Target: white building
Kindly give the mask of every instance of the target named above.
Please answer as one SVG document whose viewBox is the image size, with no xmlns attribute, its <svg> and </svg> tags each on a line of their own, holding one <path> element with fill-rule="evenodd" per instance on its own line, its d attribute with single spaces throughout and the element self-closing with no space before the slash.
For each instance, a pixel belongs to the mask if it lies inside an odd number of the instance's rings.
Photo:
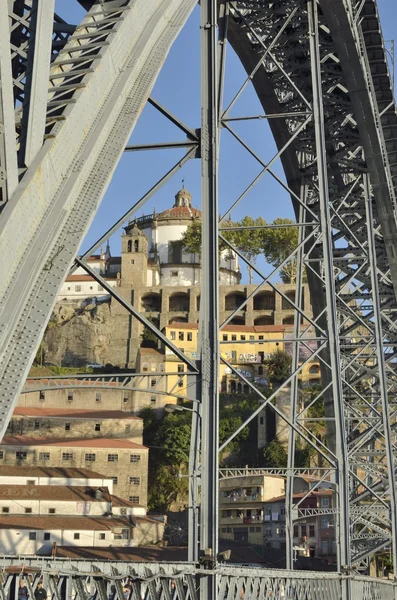
<svg viewBox="0 0 397 600">
<path fill-rule="evenodd" d="M 158 286 L 186 286 L 198 285 L 201 280 L 200 255 L 187 253 L 183 250 L 181 239 L 183 234 L 192 222 L 201 218 L 201 211 L 191 205 L 192 195 L 183 187 L 176 195 L 173 207 L 158 214 L 154 211 L 152 214 L 143 216 L 135 220 L 126 227 L 124 235 L 128 236 L 135 227 L 146 236 L 148 250 L 147 263 L 144 285 L 149 287 Z M 96 282 L 94 278 L 87 274 L 82 267 L 78 267 L 64 282 L 58 297 L 59 301 L 79 301 L 89 300 L 102 301 L 108 298 L 109 294 Z M 118 287 L 121 271 L 121 257 L 111 257 L 109 243 L 105 251 L 100 254 L 90 256 L 87 261 L 92 269 L 102 276 L 110 287 Z M 221 253 L 220 268 L 220 284 L 235 285 L 239 283 L 241 276 L 238 265 L 238 256 L 233 252 L 226 250 Z M 125 252 L 134 252 L 138 248 L 133 248 L 132 241 L 128 241 L 131 247 L 125 248 Z"/>
<path fill-rule="evenodd" d="M 73 469 L 18 468 L 0 467 L 0 554 L 48 554 L 55 551 L 57 546 L 78 547 L 128 547 L 148 544 L 162 539 L 163 535 L 164 523 L 146 516 L 146 511 L 144 507 L 112 495 L 109 490 L 112 486 L 113 482 L 87 470 Z M 109 485 L 96 485 L 101 480 Z M 71 481 L 76 485 L 67 485 Z"/>
</svg>

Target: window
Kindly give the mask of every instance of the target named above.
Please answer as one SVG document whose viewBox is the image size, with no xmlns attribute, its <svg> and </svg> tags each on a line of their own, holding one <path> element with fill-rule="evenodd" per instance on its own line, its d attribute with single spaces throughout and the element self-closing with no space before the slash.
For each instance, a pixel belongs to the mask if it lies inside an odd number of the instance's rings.
<svg viewBox="0 0 397 600">
<path fill-rule="evenodd" d="M 25 508 L 25 514 L 31 514 L 32 512 L 32 508 Z"/>
<path fill-rule="evenodd" d="M 183 378 L 179 379 L 178 384 L 179 387 L 183 387 L 184 383 L 183 384 L 183 379 L 181 379 Z"/>
<path fill-rule="evenodd" d="M 139 504 L 139 496 L 131 496 L 130 495 L 129 500 L 132 502 L 136 504 Z"/>
<path fill-rule="evenodd" d="M 0 459 L 3 459 L 4 457 L 4 451 L 0 451 Z"/>
<path fill-rule="evenodd" d="M 69 423 L 65 423 L 65 431 L 70 431 L 71 427 L 71 424 Z"/>
<path fill-rule="evenodd" d="M 328 516 L 322 516 L 321 519 L 321 527 L 324 528 L 328 528 L 329 526 Z"/>
<path fill-rule="evenodd" d="M 98 285 L 97 288 L 98 291 L 103 291 L 103 287 L 100 285 Z"/>
<path fill-rule="evenodd" d="M 26 485 L 35 485 L 36 483 L 36 481 L 34 480 L 27 480 L 26 483 Z"/>
<path fill-rule="evenodd" d="M 192 341 L 192 334 L 193 333 L 189 332 L 187 334 L 187 341 Z"/>
<path fill-rule="evenodd" d="M 293 532 L 293 536 L 295 537 L 299 537 L 299 527 L 296 525 L 294 525 Z"/>
<path fill-rule="evenodd" d="M 45 393 L 44 391 L 40 391 L 39 394 L 39 399 L 40 401 L 44 401 L 45 399 Z"/>
<path fill-rule="evenodd" d="M 56 513 L 56 509 L 54 508 L 49 508 L 48 513 L 50 514 L 54 514 Z"/>
<path fill-rule="evenodd" d="M 66 461 L 70 461 L 73 460 L 73 453 L 69 452 L 66 452 L 62 453 L 62 460 Z"/>
<path fill-rule="evenodd" d="M 41 460 L 45 461 L 50 460 L 50 453 L 48 452 L 40 452 L 39 455 L 39 460 Z"/>
<path fill-rule="evenodd" d="M 123 402 L 126 403 L 128 402 L 128 396 L 125 395 L 123 398 Z"/>
<path fill-rule="evenodd" d="M 141 455 L 131 454 L 130 457 L 130 462 L 132 463 L 139 462 L 141 457 L 139 456 Z"/>
<path fill-rule="evenodd" d="M 75 540 L 79 540 L 80 538 L 80 533 L 74 533 L 73 537 Z"/>
<path fill-rule="evenodd" d="M 307 537 L 307 527 L 306 525 L 302 525 L 301 528 L 301 535 L 302 539 L 303 537 Z"/>
<path fill-rule="evenodd" d="M 285 537 L 285 528 L 283 527 L 281 527 L 279 532 L 279 536 L 281 537 Z"/>
<path fill-rule="evenodd" d="M 67 401 L 69 402 L 73 401 L 73 393 L 74 392 L 68 391 L 67 396 Z"/>
<path fill-rule="evenodd" d="M 96 401 L 97 403 L 101 402 L 101 394 L 102 393 L 98 392 L 96 394 Z"/>
<path fill-rule="evenodd" d="M 267 528 L 265 533 L 266 537 L 272 537 L 272 530 L 271 528 Z"/>
<path fill-rule="evenodd" d="M 259 335 L 258 338 L 258 340 L 264 340 L 264 336 L 263 335 Z"/>
<path fill-rule="evenodd" d="M 114 485 L 117 485 L 118 483 L 118 477 L 113 477 L 112 480 Z"/>
<path fill-rule="evenodd" d="M 134 259 L 131 259 L 130 262 L 130 264 L 134 265 L 135 263 Z"/>
<path fill-rule="evenodd" d="M 108 462 L 118 462 L 118 454 L 108 454 Z"/>
<path fill-rule="evenodd" d="M 91 287 L 88 289 L 93 290 L 93 286 L 89 286 Z"/>
<path fill-rule="evenodd" d="M 89 453 L 85 454 L 85 461 L 88 462 L 95 462 L 96 460 L 96 454 L 94 453 Z"/>
<path fill-rule="evenodd" d="M 170 276 L 173 277 L 178 277 L 178 271 L 171 271 Z"/>
<path fill-rule="evenodd" d="M 180 341 L 184 341 L 184 332 L 178 332 L 178 340 Z"/>
<path fill-rule="evenodd" d="M 36 420 L 35 422 L 34 420 L 34 429 L 36 430 L 40 428 L 40 421 Z"/>
<path fill-rule="evenodd" d="M 237 337 L 234 333 L 231 337 L 232 342 L 233 341 L 236 341 L 237 339 Z"/>
<path fill-rule="evenodd" d="M 255 340 L 255 336 L 254 335 L 250 335 L 249 338 L 250 341 L 254 341 Z"/>
<path fill-rule="evenodd" d="M 285 516 L 286 510 L 285 512 L 285 507 L 282 507 L 280 510 L 280 514 L 283 516 Z"/>
<path fill-rule="evenodd" d="M 154 404 L 156 403 L 156 396 L 151 396 L 151 403 Z"/>
<path fill-rule="evenodd" d="M 314 537 L 315 535 L 315 526 L 313 525 L 309 525 L 309 537 Z"/>
<path fill-rule="evenodd" d="M 259 421 L 261 426 L 262 425 L 264 424 L 264 417 L 260 417 Z"/>
<path fill-rule="evenodd" d="M 99 539 L 101 540 L 105 540 L 106 538 L 106 534 L 104 533 L 100 533 L 99 535 Z"/>
<path fill-rule="evenodd" d="M 121 529 L 121 531 L 114 532 L 113 535 L 113 539 L 128 539 L 129 535 L 128 534 L 128 529 Z"/>
<path fill-rule="evenodd" d="M 260 533 L 261 531 L 261 527 L 255 527 L 255 532 L 256 532 Z"/>
<path fill-rule="evenodd" d="M 326 539 L 322 539 L 321 542 L 321 550 L 322 554 L 328 554 L 328 540 Z"/>
<path fill-rule="evenodd" d="M 16 459 L 19 460 L 26 460 L 27 456 L 27 451 L 16 451 Z"/>
<path fill-rule="evenodd" d="M 321 498 L 321 507 L 324 508 L 329 508 L 329 498 Z"/>
<path fill-rule="evenodd" d="M 140 485 L 140 477 L 129 477 L 129 483 L 135 485 Z"/>
<path fill-rule="evenodd" d="M 241 335 L 240 338 L 241 341 L 245 341 L 246 340 L 246 336 L 245 335 Z"/>
<path fill-rule="evenodd" d="M 51 538 L 51 534 L 49 532 L 45 532 L 43 537 L 45 541 L 49 541 Z"/>
<path fill-rule="evenodd" d="M 228 341 L 228 336 L 227 334 L 223 334 L 222 338 L 224 342 L 225 341 Z"/>
<path fill-rule="evenodd" d="M 101 425 L 100 423 L 96 423 L 94 429 L 95 431 L 100 432 L 101 430 Z"/>
<path fill-rule="evenodd" d="M 131 429 L 131 425 L 130 424 L 126 424 L 125 427 L 125 433 L 130 433 Z"/>
<path fill-rule="evenodd" d="M 9 507 L 3 506 L 2 509 L 2 513 L 9 513 Z"/>
<path fill-rule="evenodd" d="M 36 540 L 36 532 L 29 532 L 29 540 L 33 541 Z"/>
<path fill-rule="evenodd" d="M 75 291 L 77 292 L 81 292 L 81 285 L 75 285 Z"/>
<path fill-rule="evenodd" d="M 171 331 L 170 333 L 170 337 L 171 341 L 175 341 L 176 339 L 176 333 L 175 331 Z"/>
<path fill-rule="evenodd" d="M 177 369 L 178 373 L 184 372 L 184 365 L 182 364 L 178 364 L 178 368 Z"/>
</svg>

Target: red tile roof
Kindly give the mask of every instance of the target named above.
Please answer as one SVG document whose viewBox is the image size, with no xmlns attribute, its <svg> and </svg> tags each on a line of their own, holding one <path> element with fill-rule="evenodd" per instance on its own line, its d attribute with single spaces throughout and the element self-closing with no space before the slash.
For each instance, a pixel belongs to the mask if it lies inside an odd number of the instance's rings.
<svg viewBox="0 0 397 600">
<path fill-rule="evenodd" d="M 220 330 L 223 332 L 229 331 L 234 332 L 248 332 L 255 333 L 278 332 L 283 332 L 287 329 L 285 325 L 268 325 L 258 326 L 236 325 L 226 325 Z M 199 325 L 196 323 L 176 322 L 166 326 L 166 328 L 179 329 L 187 329 L 198 330 Z"/>
<path fill-rule="evenodd" d="M 68 486 L 46 485 L 26 485 L 4 484 L 0 486 L 0 500 L 45 500 L 83 502 L 110 502 L 111 498 L 107 487 Z M 102 490 L 103 497 L 100 499 L 95 498 L 95 490 Z"/>
<path fill-rule="evenodd" d="M 332 496 L 332 490 L 322 489 L 320 490 L 315 490 L 309 493 L 307 497 L 309 497 L 307 498 L 319 496 L 319 497 L 326 496 Z M 272 502 L 281 501 L 286 499 L 286 495 L 281 495 L 283 496 L 274 497 L 267 500 L 264 502 Z M 303 498 L 308 492 L 304 491 L 306 492 L 302 492 L 293 494 L 293 498 L 296 499 Z"/>
<path fill-rule="evenodd" d="M 110 477 L 94 471 L 84 468 L 72 468 L 52 467 L 24 466 L 16 466 L 0 465 L 0 477 L 32 477 L 65 478 L 88 479 L 92 478 L 99 479 L 111 479 Z"/>
<path fill-rule="evenodd" d="M 56 438 L 36 438 L 24 436 L 5 436 L 1 442 L 1 446 L 53 446 L 69 448 L 74 448 L 78 447 L 85 448 L 123 449 L 140 450 L 148 450 L 148 448 L 144 446 L 125 439 L 109 438 Z"/>
<path fill-rule="evenodd" d="M 114 528 L 129 528 L 133 526 L 128 517 L 112 517 L 114 518 L 99 517 L 79 516 L 75 515 L 71 516 L 37 515 L 14 515 L 10 514 L 6 516 L 0 514 L 0 529 L 15 529 L 44 530 L 48 531 L 55 530 L 73 530 L 79 532 L 86 530 L 95 531 L 102 531 L 111 530 Z"/>
<path fill-rule="evenodd" d="M 199 209 L 183 206 L 177 206 L 166 210 L 162 212 L 157 215 L 157 219 L 177 219 L 179 218 L 184 219 L 188 219 L 197 218 L 201 217 L 201 212 Z"/>
<path fill-rule="evenodd" d="M 119 411 L 102 411 L 78 409 L 62 409 L 52 408 L 30 407 L 17 406 L 14 410 L 13 416 L 27 416 L 52 418 L 63 417 L 72 419 L 95 420 L 101 419 L 124 420 L 133 420 L 143 422 L 143 419 L 127 412 Z"/>
<path fill-rule="evenodd" d="M 79 274 L 75 274 L 67 277 L 65 281 L 67 282 L 71 282 L 88 281 L 96 282 L 96 281 L 91 275 Z M 107 280 L 108 278 L 113 279 L 118 275 L 116 274 L 105 274 L 100 276 Z"/>
</svg>

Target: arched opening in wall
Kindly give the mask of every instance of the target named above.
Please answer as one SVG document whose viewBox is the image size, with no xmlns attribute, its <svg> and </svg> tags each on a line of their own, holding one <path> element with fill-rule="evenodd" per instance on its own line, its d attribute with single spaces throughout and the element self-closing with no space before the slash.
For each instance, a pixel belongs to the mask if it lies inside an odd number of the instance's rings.
<svg viewBox="0 0 397 600">
<path fill-rule="evenodd" d="M 183 317 L 182 316 L 178 317 L 174 317 L 169 320 L 169 324 L 171 325 L 177 323 L 187 323 L 188 321 L 187 317 Z"/>
<path fill-rule="evenodd" d="M 169 311 L 172 312 L 184 311 L 187 312 L 189 311 L 189 298 L 188 294 L 184 293 L 176 293 L 171 295 L 169 299 Z"/>
<path fill-rule="evenodd" d="M 320 368 L 319 365 L 315 364 L 315 365 L 310 366 L 309 371 L 310 374 L 318 374 L 320 372 Z"/>
<path fill-rule="evenodd" d="M 235 316 L 229 323 L 229 324 L 234 325 L 245 325 L 245 317 L 243 316 Z"/>
<path fill-rule="evenodd" d="M 132 240 L 128 240 L 127 246 L 127 250 L 128 252 L 132 252 Z"/>
<path fill-rule="evenodd" d="M 285 310 L 293 310 L 293 304 L 295 304 L 295 290 L 291 290 L 285 293 L 286 298 L 282 297 L 282 309 Z M 303 292 L 302 294 L 302 305 L 303 303 Z"/>
<path fill-rule="evenodd" d="M 294 315 L 286 317 L 283 320 L 283 324 L 286 325 L 293 325 L 294 323 Z"/>
<path fill-rule="evenodd" d="M 142 312 L 161 312 L 161 299 L 160 294 L 151 293 L 149 294 L 145 294 L 141 299 L 141 308 Z"/>
<path fill-rule="evenodd" d="M 227 311 L 234 310 L 238 309 L 241 305 L 246 299 L 246 297 L 245 293 L 241 292 L 232 292 L 225 296 L 225 310 Z M 246 306 L 245 306 L 240 310 L 246 310 Z"/>
<path fill-rule="evenodd" d="M 139 242 L 138 240 L 134 240 L 134 250 L 135 252 L 139 252 Z"/>
<path fill-rule="evenodd" d="M 230 382 L 230 392 L 231 394 L 236 393 L 236 381 L 232 380 Z"/>
<path fill-rule="evenodd" d="M 197 296 L 196 301 L 196 310 L 199 311 L 200 311 L 201 296 Z"/>
<path fill-rule="evenodd" d="M 254 310 L 275 310 L 275 293 L 271 291 L 265 291 L 259 293 L 254 296 L 253 305 Z"/>
<path fill-rule="evenodd" d="M 274 323 L 274 318 L 271 316 L 263 316 L 256 318 L 254 321 L 254 325 L 256 326 L 260 326 L 273 325 Z"/>
</svg>

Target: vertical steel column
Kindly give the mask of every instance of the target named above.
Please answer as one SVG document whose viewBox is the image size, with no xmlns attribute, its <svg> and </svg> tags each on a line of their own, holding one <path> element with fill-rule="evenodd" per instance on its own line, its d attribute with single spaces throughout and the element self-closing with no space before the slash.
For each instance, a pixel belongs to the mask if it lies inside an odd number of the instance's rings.
<svg viewBox="0 0 397 600">
<path fill-rule="evenodd" d="M 313 115 L 315 130 L 315 141 L 317 164 L 320 222 L 323 250 L 323 261 L 327 320 L 328 342 L 330 359 L 336 438 L 335 451 L 337 462 L 336 477 L 336 490 L 338 497 L 338 517 L 335 524 L 337 536 L 336 543 L 338 550 L 338 571 L 350 571 L 351 565 L 351 556 L 349 530 L 349 473 L 347 447 L 345 432 L 340 350 L 338 331 L 336 297 L 333 264 L 332 230 L 331 225 L 325 137 L 324 118 L 321 72 L 320 45 L 318 23 L 317 0 L 309 0 L 307 4 L 309 25 L 310 57 L 313 97 Z M 342 600 L 351 598 L 348 580 L 342 580 Z"/>
<path fill-rule="evenodd" d="M 289 430 L 287 471 L 286 490 L 286 565 L 287 569 L 292 570 L 294 566 L 293 553 L 293 525 L 294 521 L 293 498 L 294 477 L 293 470 L 295 465 L 296 431 L 292 426 Z M 296 254 L 297 269 L 296 278 L 295 303 L 297 307 L 302 308 L 302 296 L 303 262 L 304 248 L 302 244 Z M 298 373 L 291 382 L 290 399 L 290 419 L 292 424 L 296 425 L 297 406 L 299 389 L 298 388 Z M 300 346 L 299 342 L 295 341 L 293 347 L 292 363 L 291 368 L 292 372 L 296 372 L 299 365 L 299 352 Z M 301 314 L 295 310 L 294 321 L 294 339 L 298 340 L 300 336 L 301 318 Z M 301 200 L 306 203 L 306 198 L 307 184 L 301 183 Z M 305 222 L 306 214 L 301 204 L 299 208 L 299 223 Z M 305 227 L 299 227 L 298 244 L 301 245 L 305 234 Z"/>
<path fill-rule="evenodd" d="M 219 387 L 219 345 L 218 334 L 219 328 L 218 287 L 219 283 L 218 260 L 218 145 L 219 136 L 217 63 L 217 0 L 201 0 L 201 104 L 202 212 L 202 283 L 200 320 L 202 431 L 201 464 L 200 558 L 206 566 L 212 566 L 218 555 L 218 432 L 219 410 L 218 405 Z M 201 577 L 200 592 L 202 600 L 215 600 L 217 593 L 217 578 L 215 574 Z"/>
<path fill-rule="evenodd" d="M 188 483 L 189 487 L 188 512 L 188 562 L 198 562 L 199 523 L 199 499 L 198 486 L 200 455 L 201 423 L 201 418 L 200 411 L 201 407 L 198 401 L 198 393 L 200 389 L 200 382 L 195 385 L 190 385 L 189 390 L 193 391 L 188 394 L 191 398 L 193 403 L 189 457 L 189 476 Z M 197 383 L 197 376 L 194 377 Z"/>
<path fill-rule="evenodd" d="M 8 15 L 8 3 L 4 0 L 0 0 L 1 17 L 0 20 L 0 210 L 11 196 L 15 189 L 18 183 L 17 150 L 14 110 L 13 79 L 12 77 L 11 58 L 10 29 Z"/>
<path fill-rule="evenodd" d="M 371 277 L 371 287 L 376 348 L 378 364 L 379 388 L 381 398 L 382 412 L 382 423 L 384 431 L 384 436 L 385 450 L 388 468 L 389 499 L 390 505 L 390 514 L 392 529 L 391 533 L 392 539 L 393 565 L 394 578 L 396 579 L 397 575 L 397 502 L 396 481 L 390 422 L 390 417 L 389 402 L 386 378 L 386 370 L 383 339 L 380 298 L 379 291 L 374 231 L 373 226 L 374 221 L 373 217 L 372 198 L 370 188 L 369 174 L 364 174 L 364 186 L 366 210 L 366 219 L 368 238 L 368 249 Z"/>
</svg>

